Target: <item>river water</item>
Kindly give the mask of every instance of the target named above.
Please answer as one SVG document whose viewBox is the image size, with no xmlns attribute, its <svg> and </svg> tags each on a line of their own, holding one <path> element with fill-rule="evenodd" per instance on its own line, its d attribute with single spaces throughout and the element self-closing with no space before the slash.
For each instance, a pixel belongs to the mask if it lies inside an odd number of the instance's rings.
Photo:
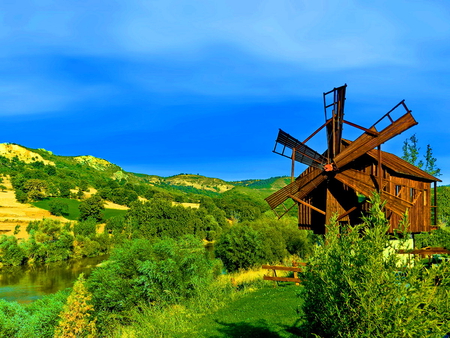
<svg viewBox="0 0 450 338">
<path fill-rule="evenodd" d="M 86 258 L 78 260 L 72 260 L 37 266 L 31 266 L 9 267 L 0 269 L 0 298 L 10 301 L 16 301 L 20 303 L 28 303 L 40 298 L 45 295 L 55 293 L 60 290 L 71 287 L 80 274 L 84 273 L 87 277 L 97 265 L 109 257 L 106 256 L 101 256 L 92 258 Z"/>
</svg>

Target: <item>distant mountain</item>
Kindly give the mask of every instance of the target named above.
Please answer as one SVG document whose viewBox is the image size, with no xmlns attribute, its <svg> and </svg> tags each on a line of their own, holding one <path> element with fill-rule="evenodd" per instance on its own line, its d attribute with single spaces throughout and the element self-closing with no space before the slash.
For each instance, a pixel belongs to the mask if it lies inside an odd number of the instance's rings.
<svg viewBox="0 0 450 338">
<path fill-rule="evenodd" d="M 0 147 L 0 173 L 15 176 L 19 174 L 24 175 L 24 179 L 41 179 L 49 181 L 51 186 L 56 186 L 55 191 L 61 190 L 60 186 L 69 181 L 72 190 L 85 185 L 98 189 L 104 186 L 109 181 L 115 181 L 122 185 L 128 182 L 128 187 L 135 185 L 147 185 L 162 189 L 190 193 L 212 195 L 218 195 L 238 187 L 244 187 L 248 189 L 239 189 L 242 193 L 249 189 L 265 191 L 261 195 L 267 195 L 289 183 L 289 179 L 285 177 L 276 177 L 265 179 L 259 179 L 228 182 L 218 178 L 212 178 L 199 175 L 187 174 L 180 174 L 168 177 L 127 172 L 120 167 L 106 160 L 89 155 L 77 156 L 62 156 L 56 155 L 51 151 L 44 149 L 34 149 L 11 143 L 2 143 Z M 58 197 L 58 191 L 54 195 Z"/>
</svg>

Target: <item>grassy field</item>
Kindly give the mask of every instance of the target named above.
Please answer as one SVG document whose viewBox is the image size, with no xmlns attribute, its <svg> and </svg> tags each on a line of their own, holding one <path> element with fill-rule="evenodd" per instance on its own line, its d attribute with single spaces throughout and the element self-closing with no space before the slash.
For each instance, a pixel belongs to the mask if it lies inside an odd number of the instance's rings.
<svg viewBox="0 0 450 338">
<path fill-rule="evenodd" d="M 76 200 L 65 198 L 48 198 L 43 200 L 32 203 L 35 206 L 42 209 L 49 210 L 49 202 L 53 200 L 58 200 L 63 202 L 67 204 L 69 209 L 68 215 L 63 216 L 70 220 L 77 220 L 80 214 L 79 207 L 80 202 Z M 123 215 L 126 213 L 126 210 L 110 209 L 104 209 L 103 215 L 105 220 L 110 218 L 114 216 Z"/>
<path fill-rule="evenodd" d="M 298 337 L 299 311 L 301 299 L 297 296 L 301 287 L 290 285 L 275 288 L 271 287 L 264 288 L 251 293 L 229 304 L 225 307 L 214 313 L 203 317 L 196 326 L 195 332 L 191 332 L 183 337 L 202 337 L 217 338 L 224 337 L 284 338 Z"/>
</svg>

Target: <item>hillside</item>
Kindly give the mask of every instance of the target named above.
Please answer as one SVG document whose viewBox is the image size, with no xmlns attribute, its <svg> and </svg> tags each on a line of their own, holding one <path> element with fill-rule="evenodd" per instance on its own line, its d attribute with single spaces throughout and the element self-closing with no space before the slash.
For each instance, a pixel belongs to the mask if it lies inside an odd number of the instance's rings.
<svg viewBox="0 0 450 338">
<path fill-rule="evenodd" d="M 106 160 L 87 155 L 79 156 L 61 156 L 44 149 L 34 149 L 15 144 L 0 144 L 0 175 L 4 189 L 0 194 L 0 232 L 12 234 L 16 225 L 21 225 L 20 239 L 27 236 L 23 229 L 29 221 L 47 218 L 64 219 L 63 217 L 51 215 L 48 211 L 35 207 L 48 208 L 50 199 L 58 199 L 80 201 L 97 193 L 106 201 L 106 208 L 126 210 L 133 201 L 150 199 L 155 195 L 172 201 L 172 205 L 182 205 L 198 208 L 200 201 L 206 196 L 212 198 L 224 198 L 227 202 L 216 202 L 230 214 L 236 214 L 236 207 L 233 212 L 227 204 L 240 204 L 236 201 L 245 196 L 263 211 L 267 208 L 263 199 L 290 181 L 285 177 L 276 177 L 263 180 L 248 180 L 237 182 L 227 182 L 221 179 L 189 174 L 180 174 L 168 177 L 127 172 L 120 167 Z M 46 203 L 36 203 L 41 201 Z"/>
</svg>

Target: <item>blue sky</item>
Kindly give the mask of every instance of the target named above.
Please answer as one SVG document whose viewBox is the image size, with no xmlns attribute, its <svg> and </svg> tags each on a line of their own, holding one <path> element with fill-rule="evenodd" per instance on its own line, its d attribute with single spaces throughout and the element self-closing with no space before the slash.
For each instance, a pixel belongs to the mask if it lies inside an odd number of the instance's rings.
<svg viewBox="0 0 450 338">
<path fill-rule="evenodd" d="M 374 1 L 265 1 L 205 0 L 123 1 L 59 1 L 42 0 L 38 1 L 5 1 L 0 4 L 0 116 L 2 127 L 0 142 L 16 143 L 33 148 L 45 148 L 59 155 L 91 155 L 109 160 L 129 171 L 166 176 L 182 173 L 191 173 L 231 180 L 290 175 L 290 161 L 271 152 L 279 127 L 300 139 L 304 139 L 324 122 L 322 92 L 348 83 L 345 119 L 369 127 L 403 98 L 419 124 L 383 145 L 382 149 L 400 155 L 403 141 L 415 133 L 423 152 L 430 143 L 442 173 L 443 184 L 450 184 L 449 128 L 450 118 L 450 3 L 442 0 Z M 319 134 L 307 143 L 322 153 L 325 146 L 325 137 Z M 343 137 L 354 139 L 360 132 L 346 126 Z M 299 164 L 297 174 L 305 168 Z"/>
</svg>

